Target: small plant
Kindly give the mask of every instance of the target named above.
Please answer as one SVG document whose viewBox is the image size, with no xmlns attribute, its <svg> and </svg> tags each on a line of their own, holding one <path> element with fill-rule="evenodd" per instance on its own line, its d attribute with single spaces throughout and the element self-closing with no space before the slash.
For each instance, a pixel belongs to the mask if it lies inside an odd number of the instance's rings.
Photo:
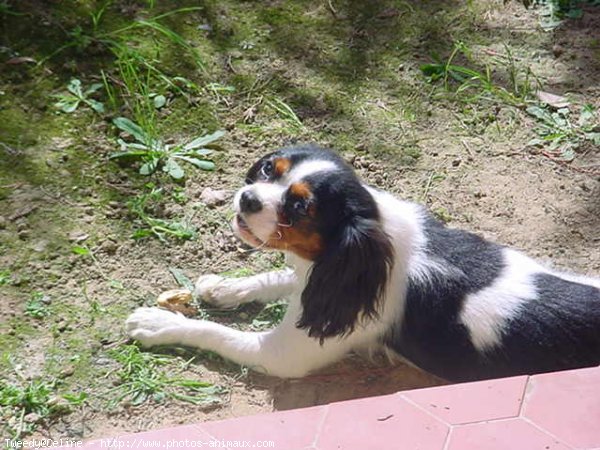
<svg viewBox="0 0 600 450">
<path fill-rule="evenodd" d="M 529 145 L 535 145 L 545 147 L 545 152 L 550 158 L 568 162 L 575 158 L 577 148 L 587 140 L 600 147 L 600 124 L 597 111 L 592 105 L 586 105 L 581 109 L 578 120 L 575 121 L 569 108 L 560 108 L 553 112 L 539 106 L 531 106 L 526 110 L 528 114 L 537 119 L 539 125 L 535 130 L 540 137 L 529 142 Z"/>
<path fill-rule="evenodd" d="M 104 105 L 101 103 L 89 97 L 97 92 L 103 85 L 102 83 L 97 83 L 93 84 L 83 92 L 81 81 L 77 79 L 72 79 L 67 86 L 68 94 L 60 94 L 53 96 L 60 100 L 54 106 L 61 111 L 67 113 L 72 113 L 78 108 L 81 103 L 84 103 L 100 114 L 104 113 Z"/>
<path fill-rule="evenodd" d="M 185 175 L 183 168 L 179 165 L 178 161 L 183 161 L 203 170 L 213 170 L 215 166 L 213 162 L 204 159 L 214 151 L 205 147 L 223 136 L 225 132 L 221 131 L 199 137 L 189 142 L 172 146 L 152 137 L 138 125 L 127 118 L 120 117 L 113 120 L 116 127 L 132 135 L 137 142 L 126 142 L 121 139 L 117 140 L 121 147 L 121 152 L 115 153 L 110 156 L 111 159 L 130 158 L 139 159 L 143 162 L 139 170 L 141 175 L 150 175 L 160 169 L 175 179 L 182 179 Z"/>
<path fill-rule="evenodd" d="M 9 270 L 1 270 L 0 273 L 0 286 L 4 286 L 10 284 L 11 280 L 11 274 Z"/>
<path fill-rule="evenodd" d="M 60 396 L 55 393 L 59 383 L 55 380 L 34 379 L 26 380 L 19 375 L 20 381 L 16 383 L 5 380 L 0 380 L 0 417 L 9 418 L 6 425 L 13 439 L 35 431 L 41 422 L 71 412 L 71 406 L 81 406 L 87 398 L 87 394 L 82 392 L 78 394 L 68 393 Z"/>
<path fill-rule="evenodd" d="M 157 188 L 151 183 L 146 186 L 151 190 L 138 195 L 128 203 L 129 208 L 131 212 L 137 219 L 141 221 L 144 227 L 135 231 L 133 239 L 140 239 L 151 236 L 155 236 L 164 243 L 168 237 L 185 240 L 186 239 L 192 239 L 196 237 L 196 230 L 191 224 L 191 218 L 180 220 L 168 220 L 154 217 L 150 210 L 165 199 L 161 188 Z"/>
<path fill-rule="evenodd" d="M 278 301 L 267 305 L 266 305 L 252 321 L 251 328 L 258 331 L 268 329 L 280 323 L 286 313 L 287 307 L 287 303 L 284 301 Z"/>
<path fill-rule="evenodd" d="M 139 405 L 149 400 L 160 402 L 170 398 L 184 401 L 195 404 L 207 403 L 216 400 L 216 395 L 221 392 L 220 388 L 209 383 L 176 376 L 172 377 L 167 375 L 160 368 L 174 361 L 174 357 L 143 352 L 135 345 L 124 345 L 111 351 L 110 356 L 122 366 L 115 372 L 121 384 L 109 392 L 112 398 L 109 402 L 109 407 L 113 407 L 127 398 L 133 405 Z"/>
<path fill-rule="evenodd" d="M 46 296 L 41 292 L 34 292 L 31 297 L 27 302 L 25 306 L 25 315 L 29 316 L 36 319 L 42 319 L 51 314 L 45 302 Z"/>
<path fill-rule="evenodd" d="M 492 75 L 493 71 L 491 64 L 486 64 L 483 72 L 453 63 L 458 55 L 462 55 L 468 61 L 473 63 L 473 57 L 469 48 L 463 42 L 456 42 L 452 51 L 447 61 L 422 65 L 420 69 L 430 82 L 442 81 L 446 90 L 452 91 L 461 96 L 468 102 L 480 99 L 497 99 L 510 105 L 523 105 L 533 91 L 533 82 L 535 78 L 529 68 L 524 70 L 517 68 L 514 58 L 509 48 L 505 46 L 506 55 L 496 55 L 495 62 L 506 70 L 510 90 L 499 85 Z"/>
<path fill-rule="evenodd" d="M 266 104 L 272 109 L 295 130 L 300 130 L 304 128 L 304 126 L 301 121 L 291 107 L 283 101 L 277 98 L 267 99 Z"/>
</svg>

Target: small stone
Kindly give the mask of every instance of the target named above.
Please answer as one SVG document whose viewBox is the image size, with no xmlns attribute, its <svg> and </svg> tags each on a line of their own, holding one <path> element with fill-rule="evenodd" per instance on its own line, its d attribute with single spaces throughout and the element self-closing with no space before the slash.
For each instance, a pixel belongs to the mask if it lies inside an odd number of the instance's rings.
<svg viewBox="0 0 600 450">
<path fill-rule="evenodd" d="M 34 251 L 40 253 L 44 252 L 46 250 L 49 243 L 49 241 L 45 240 L 39 240 L 34 243 L 33 248 Z"/>
<path fill-rule="evenodd" d="M 69 234 L 69 240 L 73 241 L 74 242 L 82 242 L 88 239 L 90 235 L 81 231 L 77 230 L 78 231 L 74 231 Z"/>
<path fill-rule="evenodd" d="M 5 229 L 7 226 L 7 220 L 4 216 L 0 216 L 0 229 Z"/>
<path fill-rule="evenodd" d="M 119 247 L 117 243 L 111 240 L 106 240 L 101 244 L 101 249 L 105 252 L 110 255 L 112 255 L 116 253 Z"/>
<path fill-rule="evenodd" d="M 557 44 L 552 47 L 552 51 L 553 55 L 557 58 L 561 56 L 564 52 L 564 48 L 560 45 Z"/>
<path fill-rule="evenodd" d="M 36 423 L 41 420 L 41 416 L 39 414 L 35 413 L 31 412 L 33 413 L 26 414 L 23 418 L 23 421 L 27 423 Z"/>
<path fill-rule="evenodd" d="M 59 377 L 61 378 L 65 378 L 73 375 L 75 371 L 75 368 L 72 366 L 67 366 L 60 372 Z"/>
<path fill-rule="evenodd" d="M 228 196 L 228 192 L 224 190 L 215 190 L 207 186 L 200 195 L 200 200 L 208 206 L 215 206 L 224 203 Z"/>
<path fill-rule="evenodd" d="M 31 233 L 27 230 L 21 230 L 19 231 L 18 232 L 18 238 L 21 240 L 26 240 L 29 238 L 30 234 Z"/>
</svg>

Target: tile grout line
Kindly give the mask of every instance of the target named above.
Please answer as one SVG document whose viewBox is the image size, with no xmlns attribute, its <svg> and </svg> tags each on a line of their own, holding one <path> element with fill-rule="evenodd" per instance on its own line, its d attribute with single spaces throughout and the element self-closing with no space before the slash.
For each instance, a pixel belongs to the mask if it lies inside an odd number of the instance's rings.
<svg viewBox="0 0 600 450">
<path fill-rule="evenodd" d="M 322 405 L 321 407 L 324 411 L 323 410 L 322 416 L 319 423 L 317 425 L 315 435 L 310 447 L 308 448 L 317 449 L 317 444 L 319 439 L 327 417 L 329 414 L 330 408 L 330 404 L 325 404 L 327 405 Z"/>
<path fill-rule="evenodd" d="M 405 401 L 411 405 L 424 412 L 431 417 L 435 419 L 439 422 L 448 426 L 449 427 L 453 427 L 454 425 L 448 422 L 444 419 L 435 415 L 427 409 L 415 402 L 409 398 L 404 396 L 405 395 L 398 391 L 397 395 Z"/>
<path fill-rule="evenodd" d="M 547 435 L 564 445 L 568 448 L 571 449 L 576 448 L 568 444 L 562 439 L 559 438 L 554 434 L 548 431 L 530 419 L 524 416 L 523 416 L 519 419 L 529 424 L 535 428 L 539 431 L 542 432 Z"/>
<path fill-rule="evenodd" d="M 526 382 L 524 384 L 521 400 L 517 416 L 515 417 L 522 417 L 522 415 L 526 401 L 526 398 L 529 386 L 532 381 L 532 377 L 531 376 L 527 376 Z M 531 386 L 532 390 L 533 388 L 533 383 Z"/>
</svg>

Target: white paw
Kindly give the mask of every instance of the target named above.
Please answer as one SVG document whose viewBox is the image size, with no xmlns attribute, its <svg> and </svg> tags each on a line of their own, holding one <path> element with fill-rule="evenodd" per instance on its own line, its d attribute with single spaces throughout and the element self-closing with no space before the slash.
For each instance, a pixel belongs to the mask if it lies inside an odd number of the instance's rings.
<svg viewBox="0 0 600 450">
<path fill-rule="evenodd" d="M 247 280 L 243 278 L 226 278 L 216 275 L 203 275 L 198 278 L 195 287 L 195 293 L 204 301 L 221 308 L 234 308 L 241 304 L 249 301 L 250 292 Z"/>
<path fill-rule="evenodd" d="M 148 347 L 162 345 L 177 344 L 181 335 L 184 331 L 187 320 L 184 316 L 158 308 L 149 308 L 143 307 L 138 309 L 127 318 L 126 323 L 126 330 L 128 335 L 141 343 L 143 347 Z"/>
</svg>

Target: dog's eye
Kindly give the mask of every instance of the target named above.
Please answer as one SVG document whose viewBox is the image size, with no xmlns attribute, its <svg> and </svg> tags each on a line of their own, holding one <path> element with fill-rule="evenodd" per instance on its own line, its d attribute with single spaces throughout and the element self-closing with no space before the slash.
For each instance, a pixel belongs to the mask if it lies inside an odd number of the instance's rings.
<svg viewBox="0 0 600 450">
<path fill-rule="evenodd" d="M 267 178 L 268 178 L 272 175 L 273 171 L 273 163 L 270 161 L 266 161 L 263 165 L 261 169 L 261 173 Z"/>
<path fill-rule="evenodd" d="M 292 205 L 293 208 L 295 212 L 303 214 L 307 212 L 307 206 L 306 201 L 302 200 L 296 200 Z"/>
</svg>

